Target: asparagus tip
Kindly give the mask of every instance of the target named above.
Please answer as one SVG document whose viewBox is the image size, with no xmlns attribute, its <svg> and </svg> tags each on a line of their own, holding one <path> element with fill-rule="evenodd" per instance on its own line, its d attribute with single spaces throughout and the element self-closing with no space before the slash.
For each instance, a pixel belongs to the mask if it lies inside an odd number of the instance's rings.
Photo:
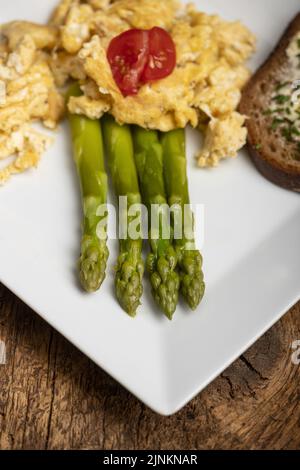
<svg viewBox="0 0 300 470">
<path fill-rule="evenodd" d="M 123 254 L 119 257 L 115 282 L 116 290 L 116 294 L 120 304 L 125 311 L 130 317 L 134 318 L 138 308 L 141 304 L 140 300 L 143 292 L 143 286 L 142 282 L 144 271 L 144 264 L 139 250 L 132 244 L 132 249 L 131 253 Z"/>
<path fill-rule="evenodd" d="M 181 290 L 182 294 L 189 306 L 192 310 L 196 310 L 203 298 L 205 291 L 205 285 L 203 277 L 202 266 L 202 256 L 198 250 L 191 251 L 186 251 L 183 256 L 179 261 L 179 268 L 181 284 Z"/>
<path fill-rule="evenodd" d="M 150 275 L 153 296 L 160 307 L 168 319 L 172 321 L 178 302 L 180 282 L 178 273 L 175 271 L 177 259 L 172 247 L 170 246 L 166 256 L 162 256 L 157 259 L 153 254 L 148 255 L 147 265 Z"/>
<path fill-rule="evenodd" d="M 106 245 L 103 247 L 99 245 L 99 240 L 95 241 L 93 237 L 84 237 L 82 243 L 82 251 L 81 256 L 79 261 L 80 279 L 83 289 L 89 293 L 96 292 L 101 286 L 105 278 L 105 274 L 108 256 L 108 250 Z"/>
</svg>

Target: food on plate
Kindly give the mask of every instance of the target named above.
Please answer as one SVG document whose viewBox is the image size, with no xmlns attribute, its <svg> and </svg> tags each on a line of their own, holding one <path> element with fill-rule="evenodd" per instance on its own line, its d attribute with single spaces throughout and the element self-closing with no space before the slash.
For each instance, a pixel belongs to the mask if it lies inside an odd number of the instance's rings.
<svg viewBox="0 0 300 470">
<path fill-rule="evenodd" d="M 205 289 L 204 279 L 202 269 L 202 257 L 200 253 L 196 248 L 194 233 L 194 216 L 190 206 L 190 202 L 186 164 L 186 152 L 185 133 L 183 129 L 179 129 L 162 134 L 161 140 L 163 151 L 163 155 L 164 171 L 168 201 L 170 207 L 178 207 L 184 217 L 180 217 L 182 225 L 181 230 L 181 238 L 174 237 L 174 244 L 178 258 L 178 269 L 180 277 L 180 287 L 183 295 L 191 309 L 195 310 L 200 303 L 204 295 Z"/>
<path fill-rule="evenodd" d="M 12 22 L 2 25 L 0 30 L 2 35 L 6 38 L 8 42 L 8 46 L 11 51 L 15 50 L 24 37 L 29 35 L 34 42 L 37 49 L 42 50 L 44 49 L 49 51 L 56 47 L 59 39 L 59 31 L 57 27 L 49 25 L 42 25 L 26 21 L 12 21 Z"/>
<path fill-rule="evenodd" d="M 120 34 L 111 41 L 108 48 L 107 55 L 114 79 L 124 97 L 137 94 L 141 86 L 167 77 L 172 73 L 176 65 L 176 47 L 169 33 L 163 29 L 158 27 L 153 27 L 151 30 L 131 29 Z"/>
<path fill-rule="evenodd" d="M 84 217 L 83 226 L 83 233 L 81 245 L 81 254 L 79 264 L 80 279 L 83 287 L 87 292 L 93 292 L 99 289 L 105 278 L 106 267 L 109 254 L 107 246 L 106 213 L 107 193 L 108 185 L 107 176 L 104 163 L 104 155 L 101 126 L 99 121 L 90 119 L 84 116 L 72 115 L 68 115 L 71 130 L 74 156 L 80 182 L 82 195 Z M 68 96 L 79 96 L 81 92 L 78 85 L 73 85 L 68 92 Z M 99 214 L 99 208 L 103 210 Z"/>
<path fill-rule="evenodd" d="M 255 36 L 239 22 L 227 22 L 216 16 L 197 11 L 193 4 L 185 5 L 176 0 L 60 0 L 47 25 L 40 25 L 22 21 L 11 22 L 1 27 L 3 40 L 0 44 L 0 159 L 16 154 L 15 161 L 0 173 L 0 182 L 5 181 L 11 174 L 35 165 L 50 140 L 30 127 L 34 120 L 41 120 L 47 128 L 54 129 L 66 109 L 71 129 L 74 157 L 80 182 L 84 217 L 79 268 L 81 284 L 86 291 L 93 292 L 99 289 L 104 279 L 109 255 L 107 245 L 107 199 L 108 183 L 105 168 L 102 134 L 115 193 L 119 201 L 121 230 L 115 280 L 116 295 L 121 306 L 131 316 L 135 316 L 143 293 L 144 263 L 142 253 L 142 202 L 147 206 L 149 215 L 149 253 L 147 263 L 153 296 L 167 318 L 172 319 L 181 293 L 190 307 L 195 310 L 203 298 L 205 287 L 202 269 L 202 257 L 195 243 L 194 216 L 189 204 L 185 139 L 185 126 L 190 125 L 204 133 L 204 143 L 197 156 L 198 166 L 215 167 L 223 158 L 234 157 L 247 140 L 246 115 L 238 112 L 242 89 L 251 75 L 245 64 L 255 49 Z M 73 81 L 65 99 L 61 91 Z M 178 222 L 179 208 L 183 215 Z M 130 230 L 136 228 L 135 236 Z"/>
<path fill-rule="evenodd" d="M 163 153 L 161 144 L 160 144 L 157 131 L 143 129 L 139 127 L 135 127 L 133 131 L 134 151 L 135 160 L 140 183 L 141 191 L 143 200 L 148 209 L 149 221 L 149 240 L 151 251 L 147 260 L 147 266 L 150 276 L 153 296 L 157 303 L 161 308 L 167 317 L 171 320 L 177 307 L 180 283 L 178 274 L 176 270 L 177 266 L 177 256 L 173 244 L 172 230 L 169 224 L 167 198 L 165 189 L 163 159 Z"/>
<path fill-rule="evenodd" d="M 250 116 L 246 123 L 248 130 L 248 142 L 250 153 L 257 168 L 267 179 L 285 188 L 300 192 L 300 12 L 289 26 L 276 48 L 266 62 L 259 70 L 245 88 L 240 106 L 241 112 Z"/>
<path fill-rule="evenodd" d="M 144 264 L 142 256 L 142 234 L 136 239 L 132 238 L 131 231 L 131 224 L 135 224 L 136 227 L 141 226 L 142 221 L 140 208 L 142 201 L 139 188 L 137 173 L 134 160 L 132 138 L 130 129 L 128 125 L 121 126 L 115 122 L 112 116 L 106 115 L 102 120 L 103 133 L 106 152 L 115 191 L 117 198 L 126 197 L 125 205 L 121 209 L 122 212 L 120 222 L 125 233 L 121 234 L 119 245 L 120 252 L 117 264 L 116 271 L 115 282 L 116 294 L 120 304 L 129 315 L 134 317 L 139 306 L 141 297 L 143 292 L 143 286 L 142 282 L 144 273 Z M 133 209 L 135 205 L 140 205 L 134 212 Z"/>
<path fill-rule="evenodd" d="M 52 138 L 36 130 L 32 125 L 34 121 L 41 121 L 46 128 L 54 129 L 61 117 L 64 109 L 64 100 L 57 90 L 54 82 L 54 78 L 49 66 L 49 54 L 43 49 L 51 47 L 55 44 L 56 36 L 53 36 L 51 28 L 20 22 L 14 22 L 3 26 L 0 31 L 2 36 L 0 43 L 0 158 L 3 162 L 0 171 L 0 185 L 6 182 L 13 174 L 20 173 L 32 167 L 36 167 L 42 154 L 52 142 Z"/>
<path fill-rule="evenodd" d="M 120 124 L 135 124 L 145 128 L 165 131 L 184 128 L 188 123 L 204 132 L 204 144 L 197 156 L 199 167 L 216 166 L 222 158 L 236 156 L 246 139 L 245 117 L 237 112 L 241 91 L 250 75 L 244 63 L 255 49 L 255 36 L 239 22 L 227 22 L 218 17 L 199 12 L 193 5 L 184 6 L 176 0 L 85 0 L 61 0 L 53 13 L 48 25 L 41 25 L 23 21 L 15 21 L 1 26 L 0 61 L 0 120 L 5 123 L 0 129 L 0 158 L 8 164 L 0 171 L 0 183 L 4 183 L 12 175 L 37 165 L 41 155 L 51 143 L 51 138 L 31 128 L 32 122 L 38 120 L 51 129 L 56 126 L 64 111 L 64 99 L 58 90 L 71 78 L 79 80 L 83 95 L 70 98 L 68 106 L 71 113 L 85 115 L 92 119 L 100 118 L 105 112 L 110 112 Z M 111 68 L 109 49 L 121 34 L 135 34 L 128 30 L 140 31 L 136 37 L 146 38 L 144 56 L 134 69 L 136 96 L 124 96 L 115 79 L 119 72 Z M 139 45 L 139 39 L 135 39 L 132 44 L 133 48 Z M 127 55 L 130 59 L 131 49 Z"/>
<path fill-rule="evenodd" d="M 83 96 L 71 98 L 68 105 L 70 112 L 85 115 L 93 119 L 99 118 L 108 111 L 121 124 L 135 124 L 148 129 L 166 131 L 182 128 L 190 124 L 204 133 L 204 146 L 197 156 L 200 167 L 216 166 L 222 158 L 235 156 L 246 140 L 245 117 L 236 111 L 241 97 L 241 90 L 251 75 L 244 63 L 255 49 L 255 36 L 239 22 L 227 22 L 218 17 L 199 12 L 193 5 L 185 6 L 174 0 L 145 0 L 87 1 L 83 2 L 63 0 L 53 15 L 51 26 L 59 26 L 60 38 L 52 56 L 52 70 L 61 86 L 70 76 L 81 82 Z M 132 72 L 136 79 L 137 94 L 133 96 L 124 96 L 115 80 L 107 52 L 121 32 L 135 37 L 130 50 L 133 55 L 133 62 L 136 61 L 136 48 L 142 46 L 143 54 Z M 160 47 L 164 42 L 159 31 L 162 27 L 176 47 L 176 67 L 166 78 L 152 81 L 158 72 L 165 72 L 165 65 L 160 69 L 162 62 L 145 58 L 145 50 Z M 172 52 L 167 61 L 172 70 Z M 148 30 L 143 33 L 127 32 L 133 30 Z M 149 41 L 149 29 L 154 37 Z M 147 78 L 145 84 L 141 84 L 143 76 Z"/>
</svg>

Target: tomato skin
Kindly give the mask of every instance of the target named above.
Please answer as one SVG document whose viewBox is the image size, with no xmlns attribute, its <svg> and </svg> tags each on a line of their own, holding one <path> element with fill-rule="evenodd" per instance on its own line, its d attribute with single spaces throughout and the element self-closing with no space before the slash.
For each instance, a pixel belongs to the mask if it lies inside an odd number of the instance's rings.
<svg viewBox="0 0 300 470">
<path fill-rule="evenodd" d="M 150 30 L 132 29 L 125 32 L 114 38 L 109 45 L 107 53 L 107 57 L 110 64 L 114 79 L 120 90 L 125 97 L 137 94 L 141 86 L 164 78 L 172 73 L 176 65 L 176 48 L 172 38 L 167 31 L 159 27 L 155 27 Z"/>
<path fill-rule="evenodd" d="M 107 51 L 107 57 L 111 67 L 114 78 L 123 95 L 126 96 L 137 94 L 140 86 L 140 80 L 148 60 L 149 54 L 149 36 L 146 30 L 132 29 L 123 33 L 112 40 Z"/>
<path fill-rule="evenodd" d="M 172 73 L 176 65 L 176 48 L 172 38 L 167 31 L 159 27 L 154 27 L 149 32 L 149 59 L 142 75 L 142 82 L 147 83 L 165 78 Z"/>
</svg>

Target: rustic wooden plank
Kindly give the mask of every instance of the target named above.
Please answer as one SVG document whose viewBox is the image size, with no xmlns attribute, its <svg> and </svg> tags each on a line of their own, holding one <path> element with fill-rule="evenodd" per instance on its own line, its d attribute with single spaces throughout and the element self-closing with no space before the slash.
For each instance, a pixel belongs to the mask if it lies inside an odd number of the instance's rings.
<svg viewBox="0 0 300 470">
<path fill-rule="evenodd" d="M 0 449 L 208 449 L 298 449 L 300 445 L 300 366 L 293 365 L 291 358 L 293 341 L 300 339 L 300 303 L 296 306 L 243 356 L 177 415 L 168 418 L 160 417 L 149 410 L 57 333 L 20 301 L 0 285 L 0 340 L 5 341 L 7 348 L 7 365 L 0 365 Z"/>
<path fill-rule="evenodd" d="M 33 315 L 29 308 L 1 287 L 0 296 L 2 306 L 0 318 L 0 338 L 5 342 L 7 351 L 7 366 L 0 366 L 0 408 L 2 417 L 0 439 L 0 448 L 14 448 L 12 449 L 43 447 L 46 438 L 51 398 L 51 385 L 53 373 L 53 366 L 51 362 L 51 343 L 54 335 L 52 329 L 39 319 L 37 315 Z"/>
</svg>

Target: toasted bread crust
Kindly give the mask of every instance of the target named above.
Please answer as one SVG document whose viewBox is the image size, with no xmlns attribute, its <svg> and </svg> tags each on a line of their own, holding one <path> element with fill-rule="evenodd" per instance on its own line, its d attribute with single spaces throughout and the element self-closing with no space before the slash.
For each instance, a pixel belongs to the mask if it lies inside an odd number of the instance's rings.
<svg viewBox="0 0 300 470">
<path fill-rule="evenodd" d="M 295 191 L 300 193 L 300 173 L 299 175 L 291 173 L 289 174 L 284 170 L 273 165 L 266 160 L 262 158 L 259 153 L 252 145 L 248 144 L 248 149 L 252 159 L 255 165 L 261 174 L 270 181 L 277 185 L 289 190 Z"/>
<path fill-rule="evenodd" d="M 300 192 L 300 162 L 283 157 L 290 151 L 292 153 L 292 145 L 281 141 L 275 136 L 270 135 L 270 123 L 263 113 L 266 109 L 266 97 L 278 79 L 278 78 L 283 77 L 288 65 L 288 58 L 286 52 L 292 39 L 300 30 L 300 12 L 290 24 L 273 52 L 248 83 L 244 89 L 242 99 L 240 105 L 240 111 L 249 117 L 246 123 L 248 130 L 248 146 L 249 152 L 254 163 L 262 175 L 274 183 L 284 188 Z M 277 155 L 282 154 L 280 159 Z M 273 152 L 269 149 L 273 148 Z"/>
</svg>

